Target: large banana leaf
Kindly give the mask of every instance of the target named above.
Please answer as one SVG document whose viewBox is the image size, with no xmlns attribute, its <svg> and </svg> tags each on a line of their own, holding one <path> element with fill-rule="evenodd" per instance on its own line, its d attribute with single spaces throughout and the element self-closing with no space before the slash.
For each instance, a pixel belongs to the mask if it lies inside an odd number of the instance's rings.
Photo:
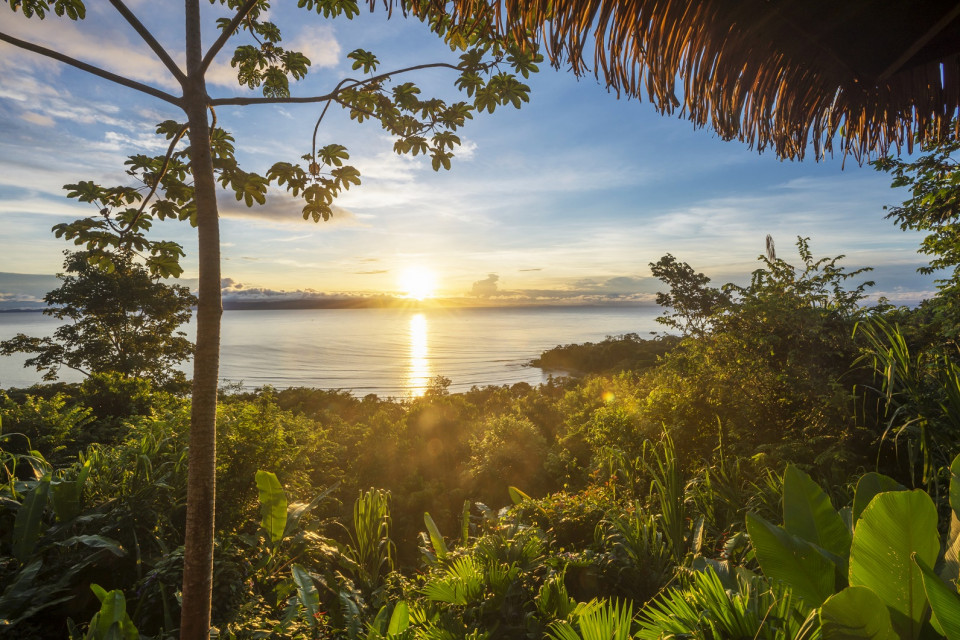
<svg viewBox="0 0 960 640">
<path fill-rule="evenodd" d="M 861 586 L 853 586 L 845 589 L 825 601 L 820 610 L 820 616 L 822 640 L 899 640 L 899 637 L 893 629 L 889 612 L 880 599 L 872 590 Z"/>
<path fill-rule="evenodd" d="M 805 473 L 792 465 L 788 465 L 784 475 L 783 488 L 783 505 L 784 527 L 787 531 L 836 555 L 845 565 L 849 550 L 851 539 L 847 528 L 841 516 L 833 507 L 829 498 L 819 485 Z M 841 570 L 846 574 L 846 566 L 841 566 Z"/>
<path fill-rule="evenodd" d="M 780 527 L 771 524 L 751 511 L 746 518 L 747 529 L 754 547 L 761 569 L 768 579 L 782 581 L 791 587 L 793 593 L 804 600 L 812 607 L 818 606 L 828 597 L 834 593 L 836 566 L 810 543 Z"/>
<path fill-rule="evenodd" d="M 387 632 L 387 637 L 398 635 L 404 632 L 410 626 L 410 618 L 408 605 L 401 600 L 394 608 L 388 625 Z"/>
<path fill-rule="evenodd" d="M 945 580 L 953 582 L 960 578 L 960 517 L 957 516 L 960 512 L 960 454 L 953 461 L 950 467 L 951 478 L 949 492 L 949 502 L 951 507 L 950 524 L 945 545 L 944 558 L 944 564 L 940 574 Z"/>
<path fill-rule="evenodd" d="M 42 517 L 46 504 L 51 480 L 50 476 L 46 474 L 31 492 L 27 493 L 15 517 L 13 530 L 12 549 L 14 557 L 22 563 L 26 563 L 34 549 L 42 527 Z"/>
<path fill-rule="evenodd" d="M 101 609 L 93 617 L 90 624 L 90 632 L 87 636 L 101 640 L 138 640 L 139 634 L 127 612 L 125 598 L 121 590 L 113 590 L 108 592 L 96 584 L 91 584 L 91 588 L 101 603 Z"/>
<path fill-rule="evenodd" d="M 945 636 L 950 640 L 960 640 L 960 596 L 955 587 L 946 583 L 925 563 L 914 555 L 914 560 L 920 569 L 925 592 L 934 614 L 937 623 Z"/>
<path fill-rule="evenodd" d="M 863 512 L 856 526 L 851 547 L 849 584 L 870 587 L 888 607 L 894 629 L 903 640 L 916 640 L 927 613 L 927 602 L 919 568 L 911 559 L 912 554 L 929 566 L 936 561 L 940 546 L 937 531 L 937 511 L 930 497 L 922 490 L 886 492 L 876 495 Z"/>
<path fill-rule="evenodd" d="M 449 552 L 448 548 L 439 529 L 428 512 L 424 512 L 424 522 L 428 532 L 429 538 L 437 560 L 441 561 L 446 557 Z"/>
<path fill-rule="evenodd" d="M 863 511 L 877 494 L 884 492 L 906 490 L 906 488 L 895 480 L 882 474 L 874 472 L 870 472 L 863 475 L 858 482 L 856 487 L 853 505 L 853 520 L 854 524 L 859 520 Z"/>
<path fill-rule="evenodd" d="M 297 589 L 297 596 L 299 603 L 303 609 L 306 618 L 311 628 L 317 627 L 317 615 L 319 611 L 319 595 L 312 578 L 307 570 L 299 564 L 294 563 L 291 567 L 292 576 Z"/>
<path fill-rule="evenodd" d="M 255 478 L 258 489 L 261 515 L 261 525 L 267 534 L 267 538 L 271 545 L 275 545 L 282 539 L 287 519 L 287 501 L 284 491 L 275 474 L 264 471 L 257 471 Z"/>
</svg>

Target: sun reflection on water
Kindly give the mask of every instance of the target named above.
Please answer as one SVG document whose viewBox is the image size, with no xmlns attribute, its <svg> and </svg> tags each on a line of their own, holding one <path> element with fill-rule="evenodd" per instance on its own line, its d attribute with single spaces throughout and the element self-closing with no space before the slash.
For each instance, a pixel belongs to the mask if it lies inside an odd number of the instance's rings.
<svg viewBox="0 0 960 640">
<path fill-rule="evenodd" d="M 410 317 L 409 331 L 410 341 L 410 363 L 408 377 L 408 387 L 411 391 L 412 396 L 417 397 L 423 396 L 428 387 L 430 379 L 430 368 L 428 354 L 427 332 L 428 328 L 426 317 L 423 313 L 418 313 Z"/>
</svg>

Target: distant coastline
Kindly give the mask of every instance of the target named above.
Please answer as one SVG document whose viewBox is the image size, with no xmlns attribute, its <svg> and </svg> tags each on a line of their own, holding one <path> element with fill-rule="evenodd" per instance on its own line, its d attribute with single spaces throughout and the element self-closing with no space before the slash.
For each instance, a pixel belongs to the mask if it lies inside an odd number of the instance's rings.
<svg viewBox="0 0 960 640">
<path fill-rule="evenodd" d="M 409 300 L 396 298 L 352 298 L 334 299 L 325 299 L 237 300 L 224 299 L 223 304 L 224 311 L 306 310 L 343 309 L 382 309 L 419 310 L 423 311 L 435 309 L 563 309 L 616 308 L 649 308 L 657 306 L 651 303 L 625 302 L 608 302 L 588 304 L 555 303 L 479 303 L 468 301 L 443 299 L 424 301 Z M 0 313 L 42 313 L 48 306 L 36 307 L 0 308 Z"/>
<path fill-rule="evenodd" d="M 561 308 L 565 309 L 588 308 L 626 308 L 657 307 L 654 303 L 604 301 L 603 303 L 577 304 L 556 302 L 546 303 L 522 303 L 470 301 L 459 299 L 434 299 L 421 301 L 398 298 L 375 297 L 371 298 L 310 299 L 252 300 L 237 300 L 223 299 L 223 310 L 299 310 L 322 309 L 398 309 L 419 310 L 442 309 L 540 309 Z"/>
</svg>

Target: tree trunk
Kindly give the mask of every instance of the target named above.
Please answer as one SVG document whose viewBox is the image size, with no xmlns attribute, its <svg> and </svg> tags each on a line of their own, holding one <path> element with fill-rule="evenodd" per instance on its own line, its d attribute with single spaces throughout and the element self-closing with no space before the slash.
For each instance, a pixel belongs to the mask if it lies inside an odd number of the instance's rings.
<svg viewBox="0 0 960 640">
<path fill-rule="evenodd" d="M 209 637 L 212 581 L 215 502 L 216 418 L 221 313 L 219 224 L 208 120 L 208 100 L 203 75 L 200 71 L 202 57 L 199 0 L 186 0 L 186 51 L 188 80 L 184 88 L 184 105 L 189 122 L 190 158 L 194 182 L 194 197 L 197 210 L 199 281 L 189 452 L 186 525 L 180 639 L 185 640 L 205 640 Z"/>
</svg>

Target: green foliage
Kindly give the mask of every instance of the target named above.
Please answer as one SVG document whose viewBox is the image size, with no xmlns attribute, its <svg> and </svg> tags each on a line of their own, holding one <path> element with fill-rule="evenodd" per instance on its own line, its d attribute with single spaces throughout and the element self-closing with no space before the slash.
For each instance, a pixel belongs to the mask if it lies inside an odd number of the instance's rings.
<svg viewBox="0 0 960 640">
<path fill-rule="evenodd" d="M 894 630 L 904 639 L 918 638 L 928 611 L 928 606 L 919 569 L 910 557 L 914 556 L 928 566 L 935 562 L 940 548 L 937 532 L 937 513 L 933 502 L 925 492 L 916 490 L 880 493 L 870 503 L 856 523 L 850 554 L 849 579 L 851 586 L 866 586 L 876 593 L 889 609 Z"/>
<path fill-rule="evenodd" d="M 8 434 L 16 433 L 21 434 L 46 453 L 46 457 L 55 462 L 76 453 L 76 448 L 69 446 L 81 437 L 92 421 L 90 409 L 71 402 L 66 395 L 58 393 L 49 398 L 28 394 L 17 402 L 5 393 L 0 392 L 0 417 Z"/>
<path fill-rule="evenodd" d="M 218 517 L 214 619 L 223 637 L 357 638 L 528 637 L 586 637 L 606 624 L 581 614 L 593 607 L 638 611 L 637 622 L 613 626 L 653 638 L 665 632 L 710 637 L 810 638 L 835 625 L 873 624 L 881 616 L 863 617 L 847 599 L 896 598 L 872 586 L 847 587 L 850 531 L 856 548 L 899 558 L 917 550 L 907 533 L 890 534 L 885 547 L 868 535 L 874 525 L 886 535 L 894 530 L 866 506 L 900 486 L 875 472 L 848 486 L 829 467 L 771 468 L 769 455 L 737 456 L 736 436 L 714 420 L 701 438 L 712 445 L 705 460 L 681 430 L 667 429 L 662 439 L 652 439 L 650 378 L 663 374 L 656 368 L 643 376 L 598 377 L 535 388 L 521 385 L 449 395 L 440 385 L 428 396 L 404 403 L 298 388 L 222 397 L 219 484 L 231 497 Z M 74 595 L 95 581 L 126 593 L 132 622 L 147 636 L 175 629 L 182 539 L 187 403 L 146 389 L 145 414 L 118 418 L 125 435 L 82 452 L 73 470 L 52 469 L 23 437 L 8 433 L 0 443 L 7 476 L 0 502 L 0 579 L 13 586 L 0 599 L 0 610 L 12 634 L 64 623 L 56 607 L 65 607 L 76 620 L 95 614 Z M 500 503 L 515 502 L 499 512 L 473 500 L 494 478 L 479 483 L 469 471 L 479 462 L 502 460 L 495 449 L 524 446 L 542 461 L 543 496 L 518 481 L 528 470 L 502 466 Z M 17 557 L 1 532 L 12 531 L 19 512 L 26 532 L 31 509 L 18 510 L 49 474 L 50 481 L 33 548 Z M 72 400 L 65 394 L 35 419 L 39 434 L 55 425 Z M 9 394 L 11 412 L 59 397 L 50 394 Z M 929 519 L 893 511 L 888 517 L 929 531 Z M 948 574 L 960 534 L 948 534 L 942 575 Z M 119 400 L 125 389 L 104 378 L 96 393 Z M 422 531 L 423 556 L 400 531 Z M 104 401 L 102 411 L 127 411 L 122 402 Z M 343 507 L 327 497 L 360 496 Z M 77 407 L 94 396 L 72 391 Z M 937 559 L 921 549 L 920 560 L 933 567 Z M 853 492 L 853 508 L 834 509 Z M 338 479 L 344 484 L 311 498 Z M 379 490 L 359 491 L 365 479 Z M 773 526 L 781 506 L 784 526 Z"/>
<path fill-rule="evenodd" d="M 767 577 L 778 581 L 817 610 L 823 638 L 909 638 L 930 637 L 929 623 L 941 633 L 953 624 L 960 609 L 955 583 L 945 583 L 931 569 L 940 552 L 936 507 L 928 494 L 920 490 L 904 491 L 888 478 L 875 474 L 864 477 L 858 484 L 854 507 L 860 514 L 848 523 L 853 532 L 848 559 L 837 553 L 846 543 L 846 533 L 818 485 L 797 471 L 787 470 L 784 491 L 785 520 L 794 532 L 771 525 L 754 515 L 748 516 L 748 527 L 760 566 Z M 849 566 L 847 574 L 833 584 L 833 574 L 824 563 L 838 567 Z M 930 620 L 928 603 L 944 612 Z M 856 507 L 868 501 L 867 507 Z"/>
<path fill-rule="evenodd" d="M 819 485 L 806 474 L 793 465 L 788 465 L 784 475 L 783 486 L 783 509 L 784 529 L 828 552 L 834 557 L 842 559 L 849 555 L 851 540 L 850 533 L 840 514 L 834 509 L 829 498 Z M 841 573 L 846 573 L 846 564 L 842 561 L 838 567 Z"/>
<path fill-rule="evenodd" d="M 960 596 L 957 592 L 955 583 L 947 584 L 921 559 L 914 554 L 912 558 L 921 572 L 924 591 L 932 609 L 936 625 L 948 639 L 953 640 L 960 637 Z"/>
<path fill-rule="evenodd" d="M 354 504 L 351 537 L 351 542 L 345 552 L 358 567 L 358 578 L 369 593 L 382 586 L 384 576 L 394 569 L 395 545 L 390 536 L 390 492 L 372 489 L 361 493 Z"/>
<path fill-rule="evenodd" d="M 640 502 L 636 501 L 621 512 L 612 509 L 599 524 L 597 530 L 603 552 L 601 569 L 603 573 L 603 582 L 608 592 L 640 602 L 645 602 L 658 593 L 672 578 L 676 569 L 671 548 L 665 541 L 656 516 L 647 511 Z"/>
<path fill-rule="evenodd" d="M 958 185 L 960 178 L 956 156 L 960 142 L 952 136 L 935 147 L 926 143 L 922 148 L 922 155 L 914 159 L 902 159 L 889 156 L 872 163 L 876 169 L 892 174 L 892 188 L 909 187 L 910 197 L 899 206 L 892 208 L 887 216 L 895 221 L 902 230 L 914 230 L 928 233 L 921 243 L 920 251 L 932 257 L 930 264 L 919 269 L 923 273 L 931 273 L 943 269 L 953 269 L 952 274 L 938 282 L 943 292 L 955 292 L 960 283 L 960 221 L 958 217 Z"/>
<path fill-rule="evenodd" d="M 838 639 L 846 639 L 853 640 L 857 638 L 880 640 L 897 640 L 901 637 L 893 630 L 889 612 L 881 599 L 869 588 L 858 586 L 851 586 L 832 596 L 821 607 L 819 614 L 822 636 L 825 640 Z"/>
<path fill-rule="evenodd" d="M 44 298 L 49 307 L 43 313 L 67 322 L 55 330 L 52 337 L 36 338 L 20 334 L 0 344 L 0 354 L 29 353 L 36 354 L 24 363 L 44 372 L 44 380 L 54 380 L 63 366 L 86 374 L 115 373 L 125 378 L 145 378 L 160 386 L 184 381 L 184 373 L 174 370 L 175 366 L 192 355 L 193 346 L 180 328 L 191 316 L 190 308 L 196 301 L 187 288 L 179 285 L 167 285 L 153 278 L 144 267 L 133 261 L 129 254 L 115 254 L 109 268 L 90 263 L 90 252 L 68 253 L 64 264 L 65 274 L 60 274 L 61 286 L 48 293 Z"/>
<path fill-rule="evenodd" d="M 655 263 L 650 263 L 652 274 L 670 288 L 668 293 L 658 292 L 656 302 L 662 307 L 672 309 L 672 313 L 657 318 L 658 322 L 678 330 L 683 334 L 704 335 L 711 327 L 716 316 L 720 315 L 729 302 L 729 294 L 723 290 L 707 286 L 710 280 L 705 274 L 695 272 L 687 263 L 678 262 L 672 255 L 668 254 Z"/>
<path fill-rule="evenodd" d="M 732 588 L 725 586 L 712 568 L 692 573 L 687 588 L 671 588 L 641 611 L 638 617 L 640 629 L 636 637 L 642 640 L 656 640 L 666 637 L 725 638 L 759 638 L 783 640 L 793 640 L 799 637 L 807 617 L 807 609 L 791 595 L 789 590 L 765 584 L 759 577 L 738 578 Z"/>
<path fill-rule="evenodd" d="M 876 394 L 883 403 L 882 417 L 885 421 L 881 441 L 890 438 L 898 445 L 901 438 L 906 440 L 909 473 L 915 487 L 920 483 L 935 491 L 939 481 L 939 469 L 944 468 L 956 453 L 956 444 L 960 429 L 960 365 L 949 354 L 936 349 L 929 349 L 912 352 L 901 329 L 878 318 L 857 326 L 858 331 L 866 340 L 867 346 L 857 362 L 868 366 L 878 384 L 868 388 Z M 915 474 L 917 466 L 921 471 L 918 483 Z"/>
<path fill-rule="evenodd" d="M 88 633 L 84 636 L 84 640 L 138 640 L 140 636 L 136 627 L 126 611 L 126 600 L 121 590 L 106 591 L 98 585 L 92 583 L 91 588 L 101 604 L 101 609 L 95 614 L 90 623 Z"/>
<path fill-rule="evenodd" d="M 476 485 L 474 495 L 483 502 L 502 500 L 508 484 L 514 484 L 535 495 L 543 492 L 547 485 L 545 467 L 548 450 L 548 443 L 537 427 L 530 420 L 508 416 L 489 419 L 471 442 L 471 455 L 469 468 L 475 479 Z"/>
<path fill-rule="evenodd" d="M 644 340 L 635 333 L 630 333 L 614 337 L 609 336 L 599 343 L 570 344 L 555 347 L 542 353 L 540 357 L 530 363 L 547 371 L 557 371 L 578 375 L 592 373 L 611 374 L 623 371 L 641 371 L 649 369 L 657 364 L 661 356 L 669 352 L 679 341 L 679 337 L 666 335 Z"/>
<path fill-rule="evenodd" d="M 424 523 L 427 529 L 428 534 L 433 553 L 433 557 L 438 561 L 443 561 L 449 552 L 448 548 L 438 528 L 429 513 L 424 513 Z"/>
<path fill-rule="evenodd" d="M 593 601 L 579 605 L 570 615 L 574 622 L 561 621 L 552 623 L 548 637 L 555 640 L 628 640 L 631 636 L 633 613 L 632 605 L 624 603 L 605 601 Z"/>
<path fill-rule="evenodd" d="M 268 544 L 273 547 L 283 538 L 287 517 L 287 502 L 285 494 L 275 474 L 259 470 L 256 474 L 256 481 L 259 493 L 259 498 L 261 513 L 261 528 L 265 531 Z"/>
<path fill-rule="evenodd" d="M 854 325 L 867 311 L 859 306 L 869 282 L 847 289 L 847 281 L 863 270 L 847 271 L 837 264 L 840 258 L 814 259 L 806 239 L 797 242 L 802 264 L 796 268 L 780 258 L 760 257 L 763 267 L 754 272 L 749 286 L 724 285 L 726 303 L 697 315 L 697 339 L 688 338 L 664 357 L 663 364 L 650 372 L 643 383 L 650 389 L 645 412 L 650 423 L 671 425 L 677 438 L 705 458 L 715 445 L 713 425 L 719 420 L 725 431 L 725 440 L 732 454 L 748 458 L 760 451 L 777 457 L 819 464 L 848 464 L 851 453 L 863 446 L 853 416 L 852 378 L 840 383 L 857 353 L 851 334 Z"/>
<path fill-rule="evenodd" d="M 837 568 L 835 564 L 821 553 L 817 546 L 777 526 L 772 525 L 755 514 L 747 514 L 747 529 L 757 557 L 758 562 L 765 575 L 770 579 L 788 584 L 793 592 L 811 606 L 819 606 L 828 597 L 835 592 L 835 575 Z"/>
<path fill-rule="evenodd" d="M 654 446 L 648 447 L 649 441 L 644 443 L 644 463 L 651 477 L 651 492 L 656 498 L 665 538 L 675 562 L 680 563 L 687 552 L 686 535 L 686 516 L 684 483 L 674 442 L 669 433 L 665 432 L 659 447 Z"/>
</svg>

